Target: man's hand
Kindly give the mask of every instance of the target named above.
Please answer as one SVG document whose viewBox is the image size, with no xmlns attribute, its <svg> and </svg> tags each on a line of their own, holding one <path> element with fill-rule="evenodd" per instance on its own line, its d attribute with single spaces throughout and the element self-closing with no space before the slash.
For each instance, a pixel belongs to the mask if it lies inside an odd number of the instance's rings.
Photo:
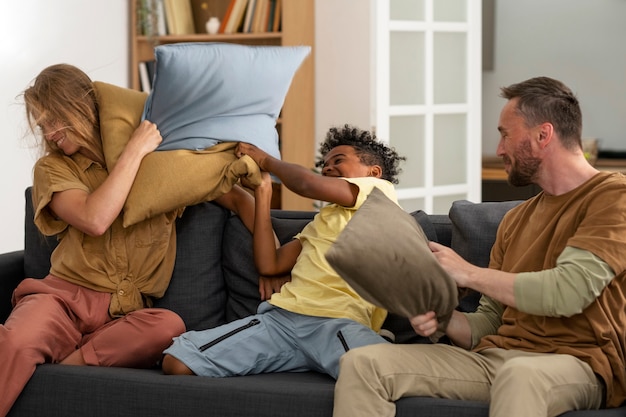
<svg viewBox="0 0 626 417">
<path fill-rule="evenodd" d="M 434 242 L 429 242 L 429 247 L 441 266 L 456 282 L 458 287 L 475 289 L 470 282 L 471 274 L 479 273 L 480 268 L 473 265 L 465 260 L 452 249 L 444 245 Z"/>
<path fill-rule="evenodd" d="M 470 288 L 494 299 L 505 305 L 516 308 L 517 304 L 515 298 L 514 284 L 517 274 L 489 268 L 482 268 L 474 265 L 466 261 L 452 249 L 446 246 L 433 242 L 429 242 L 429 247 L 441 266 L 455 281 L 460 288 Z"/>
</svg>

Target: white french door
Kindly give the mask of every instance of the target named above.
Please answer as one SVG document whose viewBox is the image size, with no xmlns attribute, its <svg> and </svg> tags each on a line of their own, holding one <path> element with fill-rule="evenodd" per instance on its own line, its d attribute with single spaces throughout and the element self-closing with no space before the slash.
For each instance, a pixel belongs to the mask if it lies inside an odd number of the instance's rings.
<svg viewBox="0 0 626 417">
<path fill-rule="evenodd" d="M 401 204 L 406 211 L 421 209 L 432 214 L 446 214 L 454 200 L 465 199 L 477 202 L 481 199 L 481 11 L 481 0 L 371 0 L 372 17 L 372 65 L 374 69 L 371 94 L 374 98 L 371 117 L 378 137 L 389 142 L 402 155 L 407 157 L 397 189 Z"/>
</svg>

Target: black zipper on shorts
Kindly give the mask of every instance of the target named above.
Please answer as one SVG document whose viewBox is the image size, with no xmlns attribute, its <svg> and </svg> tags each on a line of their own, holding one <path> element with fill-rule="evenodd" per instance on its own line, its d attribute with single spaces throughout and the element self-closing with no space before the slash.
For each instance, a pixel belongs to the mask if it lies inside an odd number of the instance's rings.
<svg viewBox="0 0 626 417">
<path fill-rule="evenodd" d="M 248 323 L 244 325 L 234 329 L 229 332 L 210 342 L 206 344 L 199 347 L 199 351 L 204 351 L 208 349 L 222 341 L 242 331 L 252 327 L 259 324 L 261 322 L 255 318 Z"/>
<path fill-rule="evenodd" d="M 345 351 L 348 352 L 350 349 L 348 345 L 346 340 L 341 331 L 338 331 L 337 336 L 339 339 Z"/>
</svg>

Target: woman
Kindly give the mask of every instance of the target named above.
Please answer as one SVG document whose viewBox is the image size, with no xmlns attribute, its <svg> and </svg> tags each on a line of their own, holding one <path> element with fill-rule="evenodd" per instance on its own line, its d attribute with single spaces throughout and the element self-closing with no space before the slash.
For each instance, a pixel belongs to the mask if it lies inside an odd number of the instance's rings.
<svg viewBox="0 0 626 417">
<path fill-rule="evenodd" d="M 4 325 L 0 325 L 0 416 L 6 415 L 33 373 L 37 364 L 46 363 L 81 365 L 136 367 L 153 367 L 173 338 L 186 330 L 182 319 L 170 310 L 151 308 L 153 297 L 162 297 L 169 283 L 176 255 L 175 220 L 183 209 L 160 215 L 126 228 L 122 226 L 122 209 L 143 158 L 157 147 L 162 139 L 157 127 L 149 121 L 142 122 L 133 133 L 115 166 L 107 171 L 100 134 L 97 100 L 92 82 L 84 72 L 72 65 L 60 64 L 45 68 L 23 94 L 28 119 L 34 133 L 40 137 L 44 155 L 36 163 L 34 169 L 33 196 L 36 226 L 46 235 L 58 235 L 59 243 L 51 257 L 50 274 L 43 279 L 25 279 L 13 293 L 14 309 Z M 231 192 L 221 197 L 218 202 L 240 214 L 245 224 L 251 229 L 254 219 L 253 198 L 241 188 L 235 186 Z"/>
</svg>

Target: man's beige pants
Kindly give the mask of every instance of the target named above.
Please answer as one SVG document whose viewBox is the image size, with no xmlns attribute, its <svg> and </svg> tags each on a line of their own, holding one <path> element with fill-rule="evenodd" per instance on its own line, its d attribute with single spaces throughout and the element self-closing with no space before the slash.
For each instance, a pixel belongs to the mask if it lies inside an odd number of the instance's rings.
<svg viewBox="0 0 626 417">
<path fill-rule="evenodd" d="M 604 395 L 603 383 L 598 379 L 588 364 L 570 355 L 532 353 L 499 349 L 487 349 L 478 353 L 468 351 L 458 347 L 440 344 L 384 345 L 369 346 L 351 350 L 341 358 L 340 371 L 335 390 L 334 417 L 366 416 L 395 417 L 395 401 L 403 397 L 420 396 L 490 402 L 490 417 L 547 417 L 556 416 L 570 410 L 600 408 Z"/>
</svg>

